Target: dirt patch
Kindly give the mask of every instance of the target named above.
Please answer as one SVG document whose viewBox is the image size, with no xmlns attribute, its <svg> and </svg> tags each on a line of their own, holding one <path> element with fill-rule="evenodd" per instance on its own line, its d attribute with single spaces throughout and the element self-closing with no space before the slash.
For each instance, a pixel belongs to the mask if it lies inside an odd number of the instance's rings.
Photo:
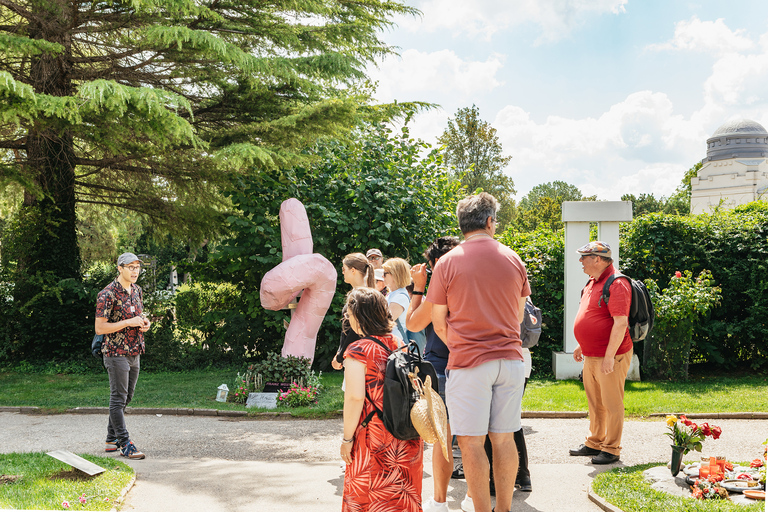
<svg viewBox="0 0 768 512">
<path fill-rule="evenodd" d="M 9 484 L 10 484 L 14 483 L 22 478 L 22 476 L 20 475 L 0 475 L 0 485 Z"/>
<path fill-rule="evenodd" d="M 74 468 L 68 470 L 62 470 L 50 476 L 49 479 L 54 480 L 59 480 L 57 479 L 65 480 L 80 481 L 89 480 L 93 478 L 93 477 L 84 472 Z"/>
</svg>

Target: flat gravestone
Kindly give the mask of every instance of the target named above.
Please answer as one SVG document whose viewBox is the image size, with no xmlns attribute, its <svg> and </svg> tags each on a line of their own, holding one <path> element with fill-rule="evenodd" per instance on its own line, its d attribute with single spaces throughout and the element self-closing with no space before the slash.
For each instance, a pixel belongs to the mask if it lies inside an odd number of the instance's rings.
<svg viewBox="0 0 768 512">
<path fill-rule="evenodd" d="M 57 451 L 47 452 L 48 455 L 69 465 L 91 476 L 99 474 L 107 470 L 66 450 L 55 450 Z"/>
<path fill-rule="evenodd" d="M 246 404 L 246 408 L 257 407 L 271 409 L 275 409 L 277 406 L 277 401 L 278 393 L 249 393 L 248 398 Z"/>
</svg>

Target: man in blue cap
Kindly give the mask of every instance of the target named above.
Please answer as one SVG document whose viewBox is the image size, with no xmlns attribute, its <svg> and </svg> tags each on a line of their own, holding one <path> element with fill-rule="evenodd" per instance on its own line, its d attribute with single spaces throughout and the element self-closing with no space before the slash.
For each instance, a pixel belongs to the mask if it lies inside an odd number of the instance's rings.
<svg viewBox="0 0 768 512">
<path fill-rule="evenodd" d="M 122 455 L 131 459 L 142 459 L 146 456 L 139 451 L 130 439 L 125 423 L 124 414 L 125 408 L 132 399 L 140 369 L 140 356 L 144 351 L 144 332 L 149 330 L 150 322 L 143 314 L 142 290 L 136 283 L 141 271 L 141 261 L 134 253 L 122 253 L 117 260 L 118 277 L 100 292 L 97 299 L 95 326 L 96 334 L 104 334 L 102 352 L 104 365 L 108 372 L 110 385 L 109 419 L 105 451 L 110 452 L 120 450 Z"/>
<path fill-rule="evenodd" d="M 627 279 L 615 279 L 610 286 L 610 300 L 607 304 L 602 297 L 604 284 L 608 278 L 617 272 L 613 264 L 611 249 L 607 243 L 595 240 L 577 250 L 585 273 L 591 278 L 583 290 L 574 325 L 574 334 L 579 346 L 574 350 L 573 357 L 578 362 L 583 362 L 583 383 L 588 402 L 590 436 L 578 448 L 569 450 L 572 456 L 592 456 L 592 464 L 609 464 L 619 461 L 624 418 L 624 384 L 633 355 L 633 345 L 628 329 L 628 319 L 632 296 L 631 287 Z"/>
</svg>

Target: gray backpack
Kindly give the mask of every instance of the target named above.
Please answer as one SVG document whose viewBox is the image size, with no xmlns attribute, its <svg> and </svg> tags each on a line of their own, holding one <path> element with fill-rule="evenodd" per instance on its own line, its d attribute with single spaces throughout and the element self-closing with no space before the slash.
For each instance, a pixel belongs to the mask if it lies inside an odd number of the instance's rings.
<svg viewBox="0 0 768 512">
<path fill-rule="evenodd" d="M 538 343 L 542 330 L 542 313 L 540 309 L 534 305 L 529 297 L 527 297 L 525 307 L 524 319 L 520 326 L 520 335 L 523 348 L 529 348 L 534 347 Z"/>
</svg>

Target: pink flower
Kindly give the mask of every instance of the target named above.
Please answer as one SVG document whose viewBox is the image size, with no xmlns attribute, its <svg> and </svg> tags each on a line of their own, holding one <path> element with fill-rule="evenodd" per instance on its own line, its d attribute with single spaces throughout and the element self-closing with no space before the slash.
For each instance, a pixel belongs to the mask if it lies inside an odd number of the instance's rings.
<svg viewBox="0 0 768 512">
<path fill-rule="evenodd" d="M 69 502 L 65 500 L 65 501 L 62 502 L 62 507 L 65 509 L 69 509 L 70 507 L 70 506 Z"/>
<path fill-rule="evenodd" d="M 85 495 L 84 494 L 79 497 L 79 500 L 81 504 L 85 504 L 87 501 L 87 499 Z"/>
<path fill-rule="evenodd" d="M 676 271 L 675 273 L 675 277 L 677 278 L 681 278 L 682 276 L 681 272 L 680 271 Z"/>
<path fill-rule="evenodd" d="M 110 500 L 108 497 L 106 498 L 104 498 L 104 502 L 109 502 Z"/>
</svg>

